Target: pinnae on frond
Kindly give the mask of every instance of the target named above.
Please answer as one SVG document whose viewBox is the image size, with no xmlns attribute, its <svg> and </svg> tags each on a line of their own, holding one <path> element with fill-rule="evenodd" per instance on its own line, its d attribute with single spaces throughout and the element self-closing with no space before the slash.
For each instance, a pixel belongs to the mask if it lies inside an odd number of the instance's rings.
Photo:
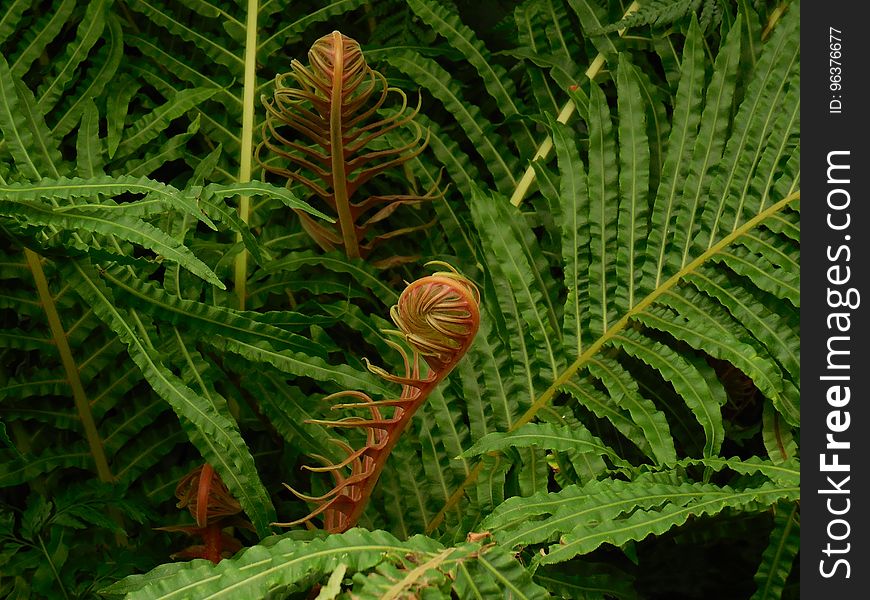
<svg viewBox="0 0 870 600">
<path fill-rule="evenodd" d="M 365 417 L 355 415 L 335 420 L 311 420 L 305 421 L 328 427 L 366 430 L 366 441 L 362 448 L 354 449 L 341 440 L 331 440 L 345 452 L 345 458 L 337 463 L 322 457 L 314 457 L 324 464 L 319 467 L 304 467 L 313 472 L 330 472 L 335 486 L 323 496 L 313 497 L 286 486 L 298 498 L 318 505 L 309 515 L 295 521 L 275 525 L 290 526 L 310 522 L 313 518 L 322 515 L 325 529 L 331 532 L 341 532 L 353 527 L 361 515 L 390 453 L 415 412 L 433 390 L 451 371 L 470 347 L 478 330 L 480 295 L 475 284 L 445 263 L 435 262 L 430 264 L 446 266 L 450 271 L 438 272 L 408 284 L 390 313 L 398 329 L 385 332 L 403 339 L 410 348 L 410 356 L 405 347 L 388 338 L 387 343 L 398 351 L 403 360 L 403 375 L 396 375 L 366 361 L 369 370 L 384 379 L 402 386 L 400 397 L 376 401 L 362 391 L 344 391 L 326 397 L 326 401 L 343 400 L 332 404 L 332 410 L 365 410 L 369 414 Z M 421 372 L 421 359 L 430 367 L 425 377 Z M 385 414 L 382 409 L 391 410 L 391 414 Z"/>
<path fill-rule="evenodd" d="M 382 240 L 422 229 L 430 224 L 382 232 L 379 225 L 401 205 L 420 203 L 440 198 L 439 181 L 423 194 L 414 193 L 361 196 L 360 191 L 369 181 L 419 155 L 428 145 L 429 133 L 413 120 L 420 110 L 420 98 L 415 108 L 409 109 L 405 92 L 388 85 L 386 77 L 368 66 L 357 42 L 336 31 L 317 40 L 309 50 L 309 67 L 293 59 L 290 72 L 276 76 L 274 96 L 262 100 L 267 114 L 262 130 L 262 141 L 256 149 L 256 158 L 266 172 L 301 186 L 324 204 L 320 208 L 336 216 L 335 228 L 317 222 L 305 213 L 297 211 L 305 229 L 325 251 L 343 248 L 349 258 L 367 257 Z M 375 143 L 391 131 L 408 126 L 413 127 L 414 139 L 402 145 L 374 148 Z M 385 108 L 390 94 L 398 96 L 399 104 L 395 109 Z M 263 150 L 269 151 L 269 158 L 260 157 Z"/>
</svg>

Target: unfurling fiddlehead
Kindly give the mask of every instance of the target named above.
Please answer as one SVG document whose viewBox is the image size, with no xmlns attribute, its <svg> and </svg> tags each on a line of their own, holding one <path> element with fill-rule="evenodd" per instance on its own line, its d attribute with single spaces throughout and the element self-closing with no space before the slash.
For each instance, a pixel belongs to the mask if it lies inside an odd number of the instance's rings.
<svg viewBox="0 0 870 600">
<path fill-rule="evenodd" d="M 366 363 L 370 370 L 384 379 L 402 385 L 400 398 L 376 401 L 361 391 L 345 391 L 328 396 L 325 400 L 352 399 L 332 406 L 334 410 L 363 409 L 370 413 L 368 417 L 351 416 L 338 420 L 311 420 L 306 422 L 331 427 L 365 429 L 366 441 L 362 448 L 356 450 L 340 440 L 331 440 L 348 454 L 344 460 L 334 464 L 324 457 L 315 457 L 326 464 L 321 467 L 305 467 L 312 471 L 332 473 L 336 485 L 327 493 L 317 498 L 303 494 L 287 486 L 297 497 L 320 505 L 303 519 L 277 525 L 290 526 L 308 521 L 318 515 L 323 515 L 325 529 L 331 532 L 342 532 L 354 526 L 361 514 L 391 451 L 414 414 L 435 387 L 449 374 L 469 348 L 479 327 L 479 291 L 472 282 L 444 263 L 428 263 L 446 265 L 451 271 L 433 273 L 408 285 L 391 311 L 391 316 L 399 330 L 386 332 L 402 338 L 411 348 L 411 358 L 401 345 L 391 340 L 386 341 L 402 355 L 404 363 L 404 376 L 392 374 L 379 367 Z M 421 373 L 421 358 L 429 366 L 426 375 Z M 384 414 L 384 409 L 393 411 L 389 417 Z"/>
<path fill-rule="evenodd" d="M 216 564 L 224 557 L 232 555 L 242 547 L 241 542 L 223 530 L 231 526 L 253 529 L 250 523 L 241 517 L 241 505 L 230 493 L 226 485 L 208 463 L 194 469 L 182 478 L 176 488 L 177 508 L 187 508 L 196 520 L 196 525 L 181 525 L 156 528 L 157 530 L 174 532 L 178 531 L 202 538 L 203 544 L 191 546 L 171 556 L 182 559 L 205 558 Z"/>
<path fill-rule="evenodd" d="M 337 218 L 336 232 L 297 211 L 305 229 L 323 249 L 327 251 L 342 247 L 349 258 L 367 257 L 377 243 L 384 239 L 419 229 L 415 227 L 370 235 L 374 226 L 384 220 L 400 205 L 422 202 L 436 198 L 437 185 L 425 194 L 370 195 L 357 202 L 351 202 L 361 187 L 378 174 L 398 166 L 421 153 L 428 143 L 428 134 L 423 141 L 423 130 L 413 119 L 420 109 L 407 110 L 407 98 L 401 90 L 389 87 L 383 75 L 368 66 L 357 42 L 336 31 L 317 40 L 309 51 L 310 66 L 306 67 L 296 60 L 291 63 L 292 71 L 276 77 L 276 89 L 272 99 L 262 99 L 268 114 L 262 132 L 263 140 L 256 150 L 257 159 L 266 171 L 302 185 L 325 203 Z M 400 147 L 372 148 L 388 132 L 407 125 L 416 130 L 415 140 Z M 391 91 L 401 99 L 401 107 L 382 119 L 380 113 Z M 260 153 L 264 147 L 277 156 L 271 160 L 261 160 Z"/>
</svg>

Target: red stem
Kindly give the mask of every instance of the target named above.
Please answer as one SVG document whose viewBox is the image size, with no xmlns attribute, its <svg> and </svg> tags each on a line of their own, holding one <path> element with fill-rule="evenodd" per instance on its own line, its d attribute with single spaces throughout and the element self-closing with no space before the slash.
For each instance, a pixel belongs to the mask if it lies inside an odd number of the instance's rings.
<svg viewBox="0 0 870 600">
<path fill-rule="evenodd" d="M 220 562 L 222 558 L 222 529 L 220 524 L 210 524 L 203 530 L 202 535 L 204 542 L 204 558 L 216 564 Z"/>
</svg>

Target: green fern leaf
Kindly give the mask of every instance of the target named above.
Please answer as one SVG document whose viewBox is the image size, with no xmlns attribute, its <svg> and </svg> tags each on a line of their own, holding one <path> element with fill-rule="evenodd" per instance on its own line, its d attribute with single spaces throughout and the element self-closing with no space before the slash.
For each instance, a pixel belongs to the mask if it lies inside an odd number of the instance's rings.
<svg viewBox="0 0 870 600">
<path fill-rule="evenodd" d="M 305 338 L 278 327 L 257 321 L 258 313 L 247 313 L 226 308 L 184 299 L 167 293 L 158 286 L 136 279 L 120 267 L 106 269 L 103 275 L 106 281 L 123 294 L 124 298 L 147 313 L 158 315 L 176 325 L 192 326 L 203 335 L 222 335 L 249 341 L 263 341 L 280 348 L 325 358 L 324 350 Z"/>
<path fill-rule="evenodd" d="M 750 600 L 761 600 L 781 598 L 794 560 L 798 554 L 800 545 L 800 526 L 797 504 L 785 504 L 777 507 L 774 519 L 774 527 L 770 535 L 770 541 L 762 556 L 761 563 L 755 577 L 757 590 Z"/>
<path fill-rule="evenodd" d="M 104 175 L 103 168 L 102 141 L 99 136 L 99 112 L 93 101 L 89 100 L 84 106 L 81 123 L 78 134 L 76 147 L 77 155 L 77 169 L 79 177 L 86 179 L 99 177 Z"/>
<path fill-rule="evenodd" d="M 151 179 L 123 175 L 118 177 L 102 177 L 87 179 L 61 177 L 57 179 L 46 179 L 30 184 L 19 184 L 3 185 L 0 189 L 8 201 L 36 203 L 43 199 L 55 200 L 105 196 L 116 196 L 124 193 L 147 194 L 146 198 L 139 203 L 135 202 L 119 204 L 110 203 L 76 204 L 59 208 L 62 213 L 64 209 L 84 210 L 90 208 L 110 212 L 118 211 L 120 216 L 128 213 L 132 216 L 145 215 L 169 208 L 180 210 L 201 220 L 213 230 L 217 229 L 213 222 L 198 208 L 194 200 L 173 187 Z M 143 205 L 149 207 L 143 211 L 139 210 Z"/>
<path fill-rule="evenodd" d="M 260 481 L 250 453 L 235 424 L 218 413 L 214 406 L 187 386 L 156 357 L 152 344 L 131 327 L 129 319 L 117 305 L 109 290 L 100 282 L 97 274 L 79 262 L 70 266 L 69 275 L 77 281 L 76 290 L 93 308 L 97 314 L 127 345 L 129 353 L 153 388 L 178 414 L 191 440 L 218 473 L 253 521 L 262 536 L 268 531 L 268 523 L 274 521 L 274 510 L 267 494 Z"/>
<path fill-rule="evenodd" d="M 700 4 L 702 0 L 652 0 L 642 4 L 636 12 L 623 18 L 619 21 L 601 28 L 601 32 L 609 32 L 624 28 L 632 28 L 647 25 L 663 26 L 671 24 L 696 10 Z"/>
<path fill-rule="evenodd" d="M 476 70 L 483 81 L 486 89 L 497 105 L 505 118 L 518 117 L 522 115 L 521 107 L 515 101 L 517 95 L 505 70 L 494 62 L 483 44 L 469 27 L 463 24 L 458 15 L 451 12 L 443 6 L 429 0 L 408 0 L 408 4 L 417 16 L 443 36 L 451 46 L 457 49 Z M 525 124 L 521 123 L 516 127 L 515 142 L 521 155 L 528 155 L 535 146 L 535 141 Z"/>
<path fill-rule="evenodd" d="M 570 6 L 577 16 L 585 35 L 590 36 L 592 42 L 597 50 L 608 60 L 615 58 L 618 50 L 610 36 L 601 34 L 603 25 L 604 12 L 596 3 L 589 0 L 567 0 L 568 5 Z"/>
<path fill-rule="evenodd" d="M 590 239 L 590 230 L 587 206 L 588 202 L 587 180 L 584 167 L 568 127 L 551 119 L 551 127 L 561 175 L 559 197 L 561 201 L 562 252 L 565 274 L 565 286 L 568 291 L 564 310 L 563 337 L 567 346 L 579 355 L 583 352 L 585 332 L 584 328 L 589 319 L 585 314 L 589 306 L 589 294 L 582 276 L 588 272 L 590 259 L 587 249 Z"/>
<path fill-rule="evenodd" d="M 644 265 L 644 275 L 642 288 L 646 291 L 658 288 L 672 270 L 668 262 L 668 251 L 674 228 L 673 221 L 676 217 L 681 199 L 679 193 L 692 164 L 690 150 L 695 145 L 701 114 L 701 104 L 703 100 L 704 72 L 704 55 L 701 36 L 697 21 L 692 19 L 685 43 L 679 88 L 677 94 L 667 153 L 662 169 L 662 174 L 651 215 L 652 227 L 650 228 Z"/>
<path fill-rule="evenodd" d="M 0 43 L 4 42 L 16 31 L 16 27 L 21 20 L 24 13 L 30 6 L 27 0 L 14 0 L 11 4 L 7 5 L 5 12 L 0 19 Z"/>
<path fill-rule="evenodd" d="M 617 204 L 617 182 L 616 151 L 609 111 L 604 95 L 599 86 L 593 82 L 591 86 L 587 120 L 589 132 L 589 163 L 588 167 L 590 254 L 589 279 L 589 333 L 595 338 L 605 333 L 616 319 L 615 303 L 616 289 L 616 280 L 608 275 L 617 259 L 617 234 L 616 229 L 618 213 L 611 208 Z"/>
<path fill-rule="evenodd" d="M 763 152 L 764 144 L 757 144 L 757 140 L 766 138 L 773 123 L 780 128 L 788 125 L 792 120 L 777 119 L 776 115 L 794 110 L 794 101 L 788 107 L 789 111 L 782 111 L 783 101 L 787 92 L 798 85 L 784 85 L 796 79 L 799 69 L 797 36 L 793 35 L 798 23 L 797 11 L 788 11 L 765 46 L 739 109 L 733 120 L 732 131 L 708 193 L 709 199 L 701 216 L 702 229 L 696 241 L 703 248 L 710 248 L 723 234 L 735 230 L 743 221 L 743 207 L 752 177 L 753 168 Z"/>
<path fill-rule="evenodd" d="M 773 404 L 771 400 L 764 404 L 762 425 L 763 424 L 762 434 L 764 444 L 771 461 L 780 464 L 794 458 L 798 454 L 797 444 L 791 428 L 787 423 L 783 423 L 780 413 L 775 409 Z"/>
<path fill-rule="evenodd" d="M 794 382 L 800 380 L 800 353 L 799 322 L 786 314 L 779 314 L 770 309 L 752 292 L 732 282 L 724 275 L 708 268 L 703 268 L 687 278 L 696 288 L 719 301 L 729 312 L 761 341 L 770 353 L 786 370 Z"/>
<path fill-rule="evenodd" d="M 79 24 L 75 40 L 66 46 L 64 55 L 56 58 L 53 65 L 53 76 L 45 79 L 36 92 L 37 108 L 41 114 L 49 114 L 54 108 L 61 95 L 72 81 L 76 70 L 81 63 L 88 58 L 90 51 L 101 36 L 106 22 L 106 0 L 98 0 L 88 4 L 86 11 Z"/>
<path fill-rule="evenodd" d="M 56 123 L 51 128 L 52 135 L 59 139 L 74 129 L 82 114 L 88 101 L 94 101 L 104 90 L 106 85 L 113 79 L 122 59 L 124 47 L 122 31 L 117 19 L 109 15 L 104 32 L 105 44 L 88 58 L 89 67 L 80 81 L 73 97 L 62 101 L 50 115 L 52 120 L 57 117 Z"/>
<path fill-rule="evenodd" d="M 195 561 L 143 576 L 132 576 L 104 590 L 108 593 L 127 593 L 130 600 L 159 599 L 165 600 L 192 596 L 218 598 L 251 598 L 264 597 L 274 590 L 286 588 L 295 584 L 312 583 L 334 571 L 340 563 L 346 566 L 348 574 L 369 570 L 382 563 L 396 561 L 403 565 L 407 554 L 418 563 L 428 560 L 443 550 L 439 544 L 422 536 L 416 536 L 403 543 L 385 532 L 353 529 L 345 533 L 307 542 L 294 540 L 287 536 L 272 540 L 272 544 L 255 546 L 247 549 L 235 559 L 223 561 L 218 565 L 204 564 L 206 561 Z"/>
<path fill-rule="evenodd" d="M 684 505 L 682 501 L 669 503 L 657 510 L 638 510 L 626 518 L 602 521 L 597 527 L 581 524 L 562 537 L 559 544 L 551 547 L 547 554 L 535 560 L 535 564 L 554 564 L 593 550 L 603 543 L 607 542 L 618 546 L 630 540 L 643 539 L 650 535 L 660 535 L 674 526 L 684 523 L 690 516 L 715 514 L 727 508 L 740 508 L 746 510 L 770 505 L 780 500 L 799 498 L 800 490 L 798 486 L 782 488 L 774 484 L 763 484 L 757 488 L 745 490 L 732 490 L 727 487 L 704 494 L 700 489 L 697 496 Z"/>
<path fill-rule="evenodd" d="M 389 64 L 403 72 L 429 91 L 444 104 L 445 108 L 451 113 L 488 166 L 498 189 L 504 192 L 516 184 L 514 176 L 516 159 L 496 146 L 491 128 L 478 107 L 465 101 L 457 83 L 453 81 L 449 73 L 434 61 L 408 51 L 404 51 L 388 54 L 385 58 Z"/>
<path fill-rule="evenodd" d="M 657 408 L 653 402 L 640 394 L 637 383 L 618 361 L 608 358 L 590 360 L 589 371 L 591 375 L 601 380 L 608 391 L 613 402 L 630 413 L 632 421 L 642 430 L 658 463 L 667 463 L 676 459 L 674 442 L 666 416 Z"/>
<path fill-rule="evenodd" d="M 209 184 L 202 189 L 202 195 L 207 196 L 213 196 L 219 198 L 231 197 L 236 195 L 259 196 L 265 196 L 269 198 L 277 198 L 287 207 L 304 211 L 333 223 L 334 219 L 327 215 L 318 211 L 306 203 L 302 202 L 297 196 L 285 188 L 276 186 L 263 182 L 252 181 L 243 183 L 223 184 Z"/>
<path fill-rule="evenodd" d="M 226 287 L 212 270 L 201 261 L 185 246 L 155 227 L 144 221 L 111 211 L 88 211 L 48 209 L 37 203 L 22 201 L 0 201 L 0 214 L 7 216 L 19 216 L 26 219 L 28 225 L 46 225 L 62 229 L 77 229 L 110 235 L 141 245 L 186 268 L 210 283 L 224 289 Z"/>
<path fill-rule="evenodd" d="M 62 161 L 55 142 L 52 138 L 43 120 L 34 113 L 35 100 L 31 92 L 13 74 L 4 57 L 0 54 L 0 129 L 16 164 L 27 179 L 40 179 L 44 174 L 50 177 L 56 177 L 60 174 L 55 166 Z"/>
<path fill-rule="evenodd" d="M 608 420 L 625 438 L 629 440 L 648 457 L 655 460 L 655 455 L 643 431 L 632 419 L 630 414 L 612 402 L 609 396 L 597 389 L 593 380 L 588 377 L 576 379 L 576 381 L 567 381 L 562 390 L 568 393 L 581 405 L 588 409 L 597 417 Z"/>
<path fill-rule="evenodd" d="M 349 279 L 356 282 L 372 292 L 384 305 L 392 306 L 398 298 L 398 294 L 381 280 L 380 273 L 362 261 L 350 261 L 338 254 L 319 255 L 312 252 L 295 252 L 266 266 L 267 271 L 271 273 L 287 271 L 294 272 L 306 265 L 314 264 L 325 267 L 329 271 L 349 274 Z"/>
<path fill-rule="evenodd" d="M 490 452 L 501 452 L 512 447 L 519 448 L 533 446 L 546 449 L 562 451 L 571 450 L 582 452 L 588 452 L 607 457 L 616 465 L 628 465 L 625 461 L 615 454 L 612 449 L 584 428 L 576 428 L 572 426 L 566 426 L 560 427 L 549 424 L 526 424 L 511 432 L 489 434 L 480 439 L 470 448 L 462 454 L 466 457 L 475 456 Z"/>
<path fill-rule="evenodd" d="M 722 156 L 736 83 L 740 52 L 741 20 L 738 16 L 716 58 L 712 80 L 706 91 L 706 100 L 700 121 L 698 134 L 692 154 L 695 159 L 691 163 L 682 190 L 682 201 L 675 208 L 674 246 L 677 252 L 681 252 L 679 266 L 683 267 L 688 261 L 694 237 L 699 227 L 696 221 L 702 201 L 709 185 L 709 172 Z"/>
<path fill-rule="evenodd" d="M 461 598 L 489 598 L 500 597 L 506 594 L 512 598 L 528 600 L 551 597 L 544 588 L 538 585 L 508 550 L 494 544 L 488 549 L 476 555 L 475 560 L 457 561 L 456 579 L 453 590 Z"/>
<path fill-rule="evenodd" d="M 52 3 L 52 7 L 42 11 L 39 21 L 31 25 L 17 52 L 12 55 L 11 71 L 14 76 L 19 78 L 24 76 L 50 43 L 55 39 L 71 17 L 75 8 L 75 0 L 60 0 Z"/>
<path fill-rule="evenodd" d="M 213 60 L 229 69 L 234 76 L 242 77 L 244 64 L 242 59 L 213 39 L 179 20 L 166 5 L 158 1 L 137 0 L 128 4 L 130 8 L 142 14 L 155 24 L 178 36 L 185 41 L 191 43 Z"/>
<path fill-rule="evenodd" d="M 778 366 L 766 356 L 766 351 L 737 323 L 730 316 L 722 307 L 690 289 L 681 289 L 681 294 L 671 294 L 663 301 L 672 311 L 660 305 L 649 309 L 636 317 L 639 321 L 651 327 L 668 333 L 678 339 L 686 342 L 695 348 L 703 348 L 708 354 L 736 365 L 753 380 L 758 387 L 771 398 L 777 398 L 783 388 Z"/>
<path fill-rule="evenodd" d="M 80 443 L 64 448 L 55 448 L 47 449 L 38 455 L 30 456 L 17 456 L 6 449 L 1 452 L 6 455 L 0 462 L 0 488 L 18 485 L 34 479 L 41 475 L 62 467 L 73 467 L 84 470 L 92 468 L 93 459 L 86 445 Z"/>
<path fill-rule="evenodd" d="M 675 390 L 685 401 L 705 432 L 706 442 L 704 449 L 704 457 L 715 456 L 719 451 L 724 440 L 724 429 L 721 411 L 721 407 L 727 401 L 725 390 L 712 369 L 700 360 L 682 356 L 667 346 L 650 340 L 634 331 L 627 330 L 615 337 L 615 343 L 630 355 L 635 357 L 660 372 L 663 378 L 674 386 Z"/>
<path fill-rule="evenodd" d="M 616 275 L 621 285 L 616 286 L 616 304 L 622 313 L 634 306 L 643 271 L 643 247 L 645 239 L 647 215 L 649 211 L 647 199 L 649 183 L 650 161 L 650 150 L 647 134 L 646 113 L 637 69 L 628 60 L 625 54 L 620 54 L 617 81 L 619 124 L 619 185 L 620 195 L 617 237 Z"/>
<path fill-rule="evenodd" d="M 213 96 L 217 90 L 206 88 L 192 88 L 178 92 L 165 103 L 133 123 L 122 135 L 121 140 L 114 155 L 115 158 L 124 157 L 128 155 L 155 138 L 166 128 L 169 123 Z"/>
<path fill-rule="evenodd" d="M 537 270 L 537 264 L 530 262 L 528 257 L 535 254 L 535 250 L 529 247 L 531 241 L 520 233 L 526 229 L 525 224 L 520 222 L 514 209 L 507 207 L 503 198 L 496 197 L 488 198 L 477 188 L 471 205 L 473 218 L 483 240 L 490 265 L 499 265 L 499 269 L 491 275 L 498 279 L 497 288 L 506 290 L 500 297 L 512 304 L 505 316 L 516 335 L 511 335 L 511 341 L 521 345 L 521 360 L 517 362 L 528 369 L 529 380 L 551 376 L 558 372 L 561 366 L 561 355 L 558 351 L 557 322 L 550 298 L 541 291 L 547 289 L 542 285 L 534 285 L 536 281 L 545 281 L 544 275 Z M 527 322 L 530 335 L 529 343 L 525 341 L 526 335 L 522 332 Z M 527 254 L 524 245 L 530 250 Z"/>
</svg>

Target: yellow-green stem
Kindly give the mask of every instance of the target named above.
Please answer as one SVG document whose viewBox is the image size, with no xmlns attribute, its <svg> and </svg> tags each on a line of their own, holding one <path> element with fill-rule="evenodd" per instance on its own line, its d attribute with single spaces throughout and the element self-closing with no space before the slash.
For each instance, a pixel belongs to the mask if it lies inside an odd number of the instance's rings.
<svg viewBox="0 0 870 600">
<path fill-rule="evenodd" d="M 101 481 L 108 482 L 114 481 L 106 456 L 74 358 L 55 303 L 49 289 L 48 282 L 42 267 L 40 256 L 29 249 L 25 249 L 24 253 L 29 268 L 33 276 L 39 298 L 43 308 L 69 384 L 71 388 L 78 415 L 83 427 L 90 451 L 96 466 L 97 473 Z"/>
<path fill-rule="evenodd" d="M 772 12 L 765 27 L 762 32 L 761 37 L 762 41 L 765 41 L 789 6 L 790 2 L 786 1 L 779 4 Z"/>
<path fill-rule="evenodd" d="M 519 206 L 537 176 L 531 163 L 518 183 L 510 200 L 512 205 Z M 605 56 L 600 52 L 592 62 L 585 72 L 586 77 L 591 81 L 600 72 L 605 63 Z M 533 157 L 532 162 L 539 159 L 546 159 L 552 150 L 553 146 L 552 138 L 548 136 L 539 147 Z M 558 114 L 557 121 L 566 124 L 577 108 L 574 101 L 569 99 Z M 634 0 L 622 17 L 624 18 L 637 11 L 640 5 Z M 626 30 L 621 28 L 617 34 L 622 37 Z"/>
<path fill-rule="evenodd" d="M 245 72 L 243 94 L 243 106 L 242 129 L 239 182 L 243 183 L 251 181 L 253 149 L 254 97 L 256 85 L 257 23 L 258 9 L 258 0 L 249 0 L 247 10 L 245 65 Z M 247 263 L 248 255 L 247 250 L 243 248 L 236 257 L 234 273 L 235 285 L 239 309 L 244 311 L 246 299 Z M 241 220 L 245 225 L 250 221 L 250 196 L 240 196 L 238 211 Z M 241 234 L 237 234 L 237 242 L 241 242 Z"/>
<path fill-rule="evenodd" d="M 792 202 L 800 199 L 800 191 L 796 191 L 763 211 L 723 238 L 681 269 L 632 308 L 618 321 L 599 338 L 554 380 L 552 384 L 536 399 L 532 405 L 507 431 L 513 431 L 532 420 L 540 410 L 547 406 L 560 389 L 585 366 L 588 361 L 608 342 L 627 327 L 631 319 L 643 312 L 663 294 L 675 286 L 685 277 L 691 274 L 715 255 L 721 252 L 737 239 L 753 229 L 767 218 L 779 212 Z M 483 462 L 479 462 L 472 470 L 461 485 L 450 497 L 426 528 L 427 533 L 434 531 L 443 520 L 447 512 L 457 505 L 463 496 L 466 488 L 476 481 L 482 469 Z"/>
</svg>

